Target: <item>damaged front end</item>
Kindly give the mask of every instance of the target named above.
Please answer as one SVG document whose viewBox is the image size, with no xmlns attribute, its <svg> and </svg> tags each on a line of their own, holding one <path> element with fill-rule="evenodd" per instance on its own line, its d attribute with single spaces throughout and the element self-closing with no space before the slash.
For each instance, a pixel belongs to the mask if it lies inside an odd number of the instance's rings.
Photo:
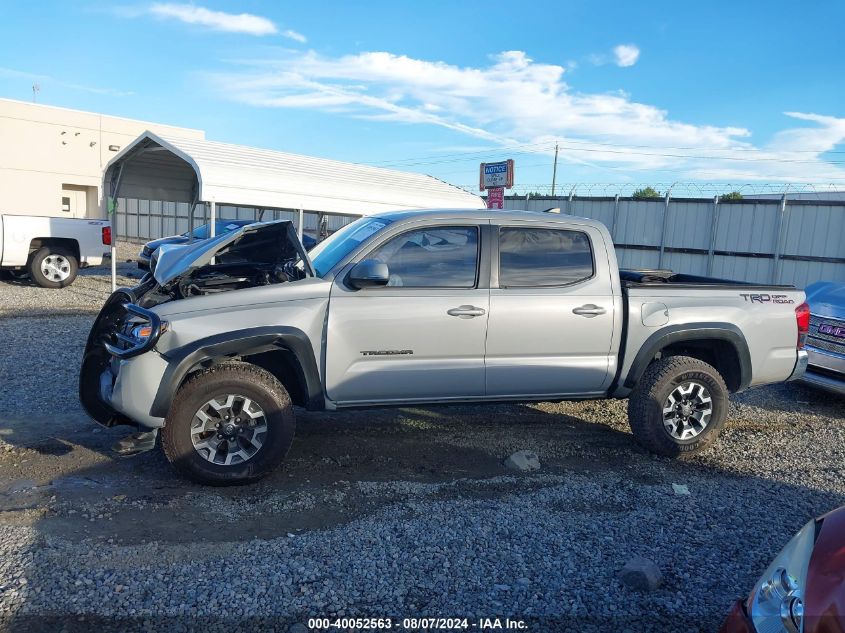
<svg viewBox="0 0 845 633">
<path fill-rule="evenodd" d="M 233 290 L 293 281 L 314 275 L 312 266 L 291 222 L 279 221 L 252 224 L 218 237 L 182 245 L 163 245 L 153 255 L 151 265 L 157 285 L 156 295 L 149 298 L 156 303 Z"/>
<path fill-rule="evenodd" d="M 144 276 L 136 287 L 118 289 L 107 300 L 97 317 L 88 336 L 80 372 L 79 395 L 83 407 L 94 420 L 107 427 L 140 422 L 121 413 L 114 391 L 122 363 L 152 350 L 167 327 L 154 310 L 155 305 L 217 293 L 295 281 L 314 276 L 313 267 L 290 221 L 253 224 L 215 238 L 182 245 L 163 246 L 153 254 L 153 272 Z"/>
<path fill-rule="evenodd" d="M 161 326 L 158 316 L 147 310 L 143 312 L 153 316 L 158 325 L 154 336 L 149 337 L 146 346 L 131 340 L 129 332 L 140 324 L 132 321 L 140 309 L 137 305 L 138 299 L 156 285 L 151 276 L 147 275 L 140 285 L 132 289 L 122 288 L 114 292 L 107 300 L 97 317 L 89 333 L 80 371 L 79 386 L 80 401 L 87 412 L 95 421 L 107 427 L 135 423 L 111 406 L 111 396 L 120 358 L 115 352 L 131 349 L 139 354 L 153 348 L 160 334 Z M 146 317 L 151 328 L 154 322 L 152 318 Z"/>
</svg>

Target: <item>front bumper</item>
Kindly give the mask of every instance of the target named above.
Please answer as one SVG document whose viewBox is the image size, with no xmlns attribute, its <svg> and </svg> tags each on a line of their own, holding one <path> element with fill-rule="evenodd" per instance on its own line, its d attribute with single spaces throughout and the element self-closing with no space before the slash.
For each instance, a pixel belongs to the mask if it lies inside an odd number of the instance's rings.
<svg viewBox="0 0 845 633">
<path fill-rule="evenodd" d="M 809 364 L 806 374 L 800 379 L 803 383 L 834 393 L 845 396 L 845 356 L 816 348 L 808 344 Z"/>
<path fill-rule="evenodd" d="M 811 366 L 805 375 L 801 379 L 801 383 L 817 388 L 845 397 L 845 376 L 839 378 L 825 374 L 815 372 Z"/>
<path fill-rule="evenodd" d="M 744 600 L 736 600 L 720 628 L 718 633 L 756 633 L 756 629 L 746 611 L 745 607 Z"/>
<path fill-rule="evenodd" d="M 150 408 L 167 365 L 166 361 L 155 350 L 117 349 L 117 335 L 128 314 L 126 306 L 135 300 L 134 291 L 120 288 L 109 298 L 95 321 L 88 339 L 79 378 L 79 396 L 84 408 L 93 419 L 104 426 L 112 426 L 122 424 L 138 424 L 151 428 L 158 428 L 164 425 L 164 418 L 150 415 Z"/>
<path fill-rule="evenodd" d="M 150 428 L 162 428 L 166 419 L 150 415 L 150 407 L 156 395 L 161 380 L 168 363 L 156 352 L 149 352 L 127 360 L 114 360 L 99 376 L 100 399 L 117 411 L 141 425 Z"/>
</svg>

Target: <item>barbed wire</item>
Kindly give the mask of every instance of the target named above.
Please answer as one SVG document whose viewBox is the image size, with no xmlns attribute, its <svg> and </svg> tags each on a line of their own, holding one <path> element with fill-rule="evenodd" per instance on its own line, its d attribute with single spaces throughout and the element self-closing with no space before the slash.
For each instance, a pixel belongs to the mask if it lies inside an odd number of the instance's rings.
<svg viewBox="0 0 845 633">
<path fill-rule="evenodd" d="M 800 197 L 824 199 L 845 199 L 845 183 L 766 183 L 754 182 L 738 183 L 716 182 L 659 182 L 637 183 L 580 183 L 557 183 L 554 196 L 564 198 L 571 196 L 586 197 L 629 197 L 638 191 L 650 187 L 664 197 L 668 191 L 673 198 L 702 198 L 720 196 L 736 192 L 743 196 L 758 196 L 763 195 Z M 547 183 L 524 183 L 516 185 L 505 193 L 509 196 L 552 196 L 551 185 Z M 469 192 L 479 196 L 478 183 L 471 185 L 456 185 Z"/>
</svg>

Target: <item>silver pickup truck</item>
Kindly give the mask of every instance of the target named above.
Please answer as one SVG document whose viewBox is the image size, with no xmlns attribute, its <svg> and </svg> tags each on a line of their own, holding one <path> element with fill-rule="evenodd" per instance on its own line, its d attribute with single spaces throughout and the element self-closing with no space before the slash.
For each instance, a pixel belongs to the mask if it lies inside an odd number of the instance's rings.
<svg viewBox="0 0 845 633">
<path fill-rule="evenodd" d="M 424 210 L 394 212 L 356 220 L 306 253 L 289 222 L 254 224 L 211 240 L 157 250 L 155 269 L 134 288 L 118 290 L 107 300 L 90 333 L 81 370 L 80 398 L 90 415 L 103 425 L 136 424 L 154 441 L 160 428 L 164 453 L 181 475 L 210 484 L 242 483 L 262 477 L 282 461 L 291 444 L 295 428 L 294 404 L 310 410 L 430 403 L 572 400 L 629 397 L 629 417 L 634 436 L 647 449 L 666 456 L 682 456 L 710 447 L 725 423 L 729 392 L 801 377 L 808 358 L 802 347 L 810 321 L 803 293 L 791 287 L 764 287 L 655 271 L 619 271 L 610 234 L 602 223 L 566 215 L 515 211 Z"/>
</svg>

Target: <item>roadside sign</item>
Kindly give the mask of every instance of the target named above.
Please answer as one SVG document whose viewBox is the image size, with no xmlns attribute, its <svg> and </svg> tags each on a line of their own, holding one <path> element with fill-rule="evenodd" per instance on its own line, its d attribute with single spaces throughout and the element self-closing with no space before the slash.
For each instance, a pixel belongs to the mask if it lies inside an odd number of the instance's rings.
<svg viewBox="0 0 845 633">
<path fill-rule="evenodd" d="M 504 199 L 504 187 L 493 187 L 487 189 L 487 209 L 503 209 Z"/>
<path fill-rule="evenodd" d="M 490 188 L 512 188 L 514 180 L 514 160 L 510 160 L 493 163 L 481 163 L 480 170 L 480 190 L 483 191 Z"/>
</svg>

